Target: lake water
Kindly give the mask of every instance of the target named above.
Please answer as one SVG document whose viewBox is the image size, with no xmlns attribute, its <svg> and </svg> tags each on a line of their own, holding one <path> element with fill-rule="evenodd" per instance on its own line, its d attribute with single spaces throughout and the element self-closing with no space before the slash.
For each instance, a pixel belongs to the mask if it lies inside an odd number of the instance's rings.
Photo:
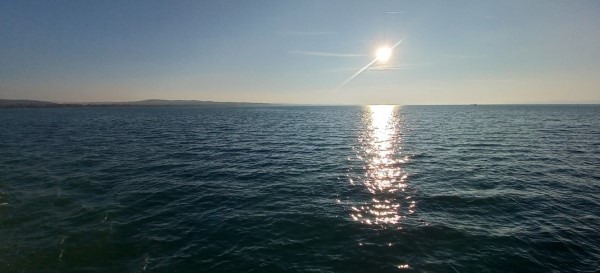
<svg viewBox="0 0 600 273">
<path fill-rule="evenodd" d="M 265 106 L 261 107 L 138 107 L 27 109 L 0 109 L 0 272 L 597 272 L 600 268 L 600 106 L 361 106 L 337 107 Z"/>
</svg>

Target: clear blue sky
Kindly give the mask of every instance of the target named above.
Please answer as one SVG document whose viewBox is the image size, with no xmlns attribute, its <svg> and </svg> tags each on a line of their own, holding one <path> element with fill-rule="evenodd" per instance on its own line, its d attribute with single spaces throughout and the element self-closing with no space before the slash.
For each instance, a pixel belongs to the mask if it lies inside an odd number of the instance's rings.
<svg viewBox="0 0 600 273">
<path fill-rule="evenodd" d="M 8 0 L 0 2 L 0 98 L 19 98 L 58 101 L 124 101 L 154 98 L 163 99 L 307 103 L 396 104 L 536 103 L 600 103 L 600 1 L 353 1 L 319 0 L 289 1 L 107 1 L 76 0 L 70 1 L 26 1 Z M 389 63 L 375 65 L 339 89 L 339 85 L 372 60 L 377 47 L 392 44 L 402 39 Z"/>
</svg>

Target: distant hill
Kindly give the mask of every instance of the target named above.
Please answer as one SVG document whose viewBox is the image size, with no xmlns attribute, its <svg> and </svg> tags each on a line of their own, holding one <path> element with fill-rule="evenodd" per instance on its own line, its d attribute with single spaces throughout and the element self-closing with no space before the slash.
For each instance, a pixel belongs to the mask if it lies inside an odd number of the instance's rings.
<svg viewBox="0 0 600 273">
<path fill-rule="evenodd" d="M 0 107 L 3 108 L 25 108 L 46 107 L 55 107 L 60 106 L 60 104 L 51 102 L 34 100 L 16 100 L 0 99 Z"/>
<path fill-rule="evenodd" d="M 169 100 L 151 99 L 146 100 L 129 102 L 119 102 L 114 104 L 125 105 L 143 105 L 152 106 L 150 105 L 161 106 L 176 105 L 183 106 L 190 105 L 188 106 L 199 105 L 263 105 L 267 103 L 257 103 L 235 102 L 220 102 L 210 101 L 188 100 Z"/>
<path fill-rule="evenodd" d="M 241 106 L 264 105 L 270 105 L 266 103 L 227 102 L 203 101 L 193 100 L 167 100 L 151 99 L 139 101 L 123 102 L 96 102 L 74 103 L 58 103 L 45 101 L 31 100 L 16 100 L 0 99 L 0 108 L 28 108 L 61 107 L 66 107 L 105 106 Z"/>
</svg>

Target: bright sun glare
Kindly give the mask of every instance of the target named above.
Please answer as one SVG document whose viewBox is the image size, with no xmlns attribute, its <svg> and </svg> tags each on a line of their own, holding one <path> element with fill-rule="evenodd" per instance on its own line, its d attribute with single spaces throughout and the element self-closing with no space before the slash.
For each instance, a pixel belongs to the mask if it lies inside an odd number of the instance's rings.
<svg viewBox="0 0 600 273">
<path fill-rule="evenodd" d="M 388 47 L 380 47 L 376 52 L 376 59 L 381 63 L 386 63 L 390 58 L 392 54 L 392 49 Z"/>
</svg>

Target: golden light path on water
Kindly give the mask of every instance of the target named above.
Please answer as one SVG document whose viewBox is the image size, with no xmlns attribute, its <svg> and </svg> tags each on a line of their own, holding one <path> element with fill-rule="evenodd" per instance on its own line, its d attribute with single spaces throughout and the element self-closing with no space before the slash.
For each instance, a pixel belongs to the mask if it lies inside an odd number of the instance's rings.
<svg viewBox="0 0 600 273">
<path fill-rule="evenodd" d="M 364 174 L 361 182 L 371 195 L 371 201 L 358 205 L 352 206 L 351 218 L 356 221 L 371 225 L 398 225 L 408 215 L 414 213 L 415 203 L 407 190 L 407 174 L 402 170 L 402 166 L 409 158 L 401 155 L 400 145 L 401 141 L 400 136 L 399 107 L 394 105 L 371 105 L 363 108 L 363 121 L 365 130 L 361 133 L 360 146 L 357 152 L 357 156 L 364 164 Z M 351 179 L 351 183 L 355 182 Z"/>
</svg>

